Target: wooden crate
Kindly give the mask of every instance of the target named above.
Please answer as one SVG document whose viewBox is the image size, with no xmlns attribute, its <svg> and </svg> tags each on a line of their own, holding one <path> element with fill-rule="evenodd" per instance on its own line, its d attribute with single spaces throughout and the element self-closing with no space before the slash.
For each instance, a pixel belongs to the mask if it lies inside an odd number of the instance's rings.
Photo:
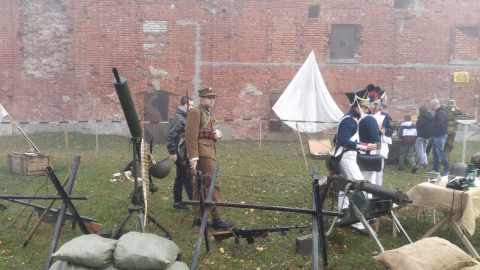
<svg viewBox="0 0 480 270">
<path fill-rule="evenodd" d="M 45 173 L 45 169 L 48 165 L 53 167 L 53 157 L 49 155 L 47 156 L 31 156 L 14 153 L 7 155 L 7 169 L 11 172 L 17 173 L 23 175 L 33 175 Z"/>
<path fill-rule="evenodd" d="M 310 154 L 311 159 L 324 160 L 327 158 L 326 152 L 330 152 L 332 151 L 331 147 L 331 143 L 330 140 L 326 139 L 323 139 L 319 140 L 308 140 L 308 143 Z"/>
</svg>

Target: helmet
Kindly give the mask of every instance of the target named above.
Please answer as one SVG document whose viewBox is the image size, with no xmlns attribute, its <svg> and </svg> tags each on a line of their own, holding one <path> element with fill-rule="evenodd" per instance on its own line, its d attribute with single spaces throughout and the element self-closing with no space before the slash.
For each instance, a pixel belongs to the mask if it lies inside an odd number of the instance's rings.
<svg viewBox="0 0 480 270">
<path fill-rule="evenodd" d="M 158 162 L 154 165 L 151 160 L 150 162 L 149 160 L 149 173 L 154 177 L 160 179 L 162 179 L 169 175 L 171 168 L 170 158 L 166 158 L 163 160 Z"/>
<path fill-rule="evenodd" d="M 466 164 L 462 163 L 456 163 L 452 165 L 449 172 L 450 175 L 460 176 L 464 177 L 466 176 L 467 166 Z"/>
</svg>

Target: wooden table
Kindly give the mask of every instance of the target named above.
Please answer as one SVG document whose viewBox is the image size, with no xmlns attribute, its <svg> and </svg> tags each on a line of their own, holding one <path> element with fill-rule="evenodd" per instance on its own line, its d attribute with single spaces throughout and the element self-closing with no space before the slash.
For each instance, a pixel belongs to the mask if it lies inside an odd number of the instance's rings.
<svg viewBox="0 0 480 270">
<path fill-rule="evenodd" d="M 480 259 L 480 257 L 469 241 L 467 236 L 472 236 L 475 231 L 475 221 L 480 222 L 480 187 L 469 188 L 469 191 L 462 191 L 445 188 L 445 183 L 436 184 L 425 183 L 421 183 L 406 193 L 413 202 L 410 206 L 414 206 L 425 207 L 444 212 L 444 217 L 425 234 L 422 239 L 430 236 L 438 230 L 442 225 L 449 221 L 452 226 L 474 259 Z"/>
</svg>

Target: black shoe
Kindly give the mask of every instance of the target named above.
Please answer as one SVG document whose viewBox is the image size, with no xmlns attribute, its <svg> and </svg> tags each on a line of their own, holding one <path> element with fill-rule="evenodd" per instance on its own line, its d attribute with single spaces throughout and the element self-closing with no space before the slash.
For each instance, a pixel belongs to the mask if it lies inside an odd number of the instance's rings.
<svg viewBox="0 0 480 270">
<path fill-rule="evenodd" d="M 403 167 L 399 167 L 398 169 L 399 171 L 403 171 L 405 169 Z"/>
<path fill-rule="evenodd" d="M 356 230 L 356 231 L 362 235 L 366 235 L 367 236 L 369 235 L 366 229 L 359 229 L 352 226 L 352 228 Z"/>
<path fill-rule="evenodd" d="M 201 221 L 203 220 L 199 219 L 194 219 L 193 223 L 193 227 L 200 227 L 201 225 Z M 207 220 L 206 224 L 208 228 L 209 227 L 213 227 L 213 223 Z"/>
<path fill-rule="evenodd" d="M 190 211 L 191 209 L 191 208 L 184 205 L 180 203 L 174 203 L 172 207 L 172 210 L 181 211 Z"/>
<path fill-rule="evenodd" d="M 227 229 L 232 227 L 236 224 L 234 222 L 230 222 L 226 221 L 221 218 L 217 218 L 219 219 L 213 219 L 213 228 L 220 229 Z"/>
<path fill-rule="evenodd" d="M 416 173 L 418 169 L 418 167 L 416 166 L 414 166 L 411 171 L 411 173 Z"/>
<path fill-rule="evenodd" d="M 371 219 L 367 221 L 372 224 L 376 223 L 377 219 L 375 218 Z"/>
</svg>

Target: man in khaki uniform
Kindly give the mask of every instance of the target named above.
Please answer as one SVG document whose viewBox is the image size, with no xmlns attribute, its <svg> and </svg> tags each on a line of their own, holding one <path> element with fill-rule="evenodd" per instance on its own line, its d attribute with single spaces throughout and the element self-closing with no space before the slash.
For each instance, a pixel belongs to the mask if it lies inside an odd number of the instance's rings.
<svg viewBox="0 0 480 270">
<path fill-rule="evenodd" d="M 201 171 L 204 189 L 203 193 L 206 199 L 209 190 L 215 165 L 216 156 L 215 141 L 221 137 L 221 133 L 218 129 L 214 131 L 211 119 L 212 114 L 210 110 L 214 106 L 215 95 L 211 87 L 199 90 L 200 102 L 199 106 L 189 111 L 187 117 L 185 131 L 185 140 L 187 152 L 187 157 L 190 163 L 190 167 L 192 174 L 196 174 L 197 171 Z M 221 218 L 219 212 L 216 207 L 211 207 L 210 210 L 213 222 L 207 222 L 207 226 L 217 228 L 228 228 L 234 226 L 235 223 L 226 221 Z M 193 206 L 194 212 L 194 226 L 200 226 L 203 213 L 202 214 L 198 206 Z M 217 176 L 212 198 L 212 201 L 220 202 L 220 183 Z M 193 200 L 200 200 L 198 181 L 194 181 L 193 194 Z"/>
<path fill-rule="evenodd" d="M 468 113 L 464 111 L 457 108 L 456 105 L 456 101 L 454 100 L 448 100 L 447 104 L 448 116 L 448 136 L 444 147 L 446 156 L 449 161 L 450 159 L 450 155 L 453 149 L 457 128 L 458 123 L 456 122 L 459 116 L 464 115 L 468 115 Z"/>
</svg>

